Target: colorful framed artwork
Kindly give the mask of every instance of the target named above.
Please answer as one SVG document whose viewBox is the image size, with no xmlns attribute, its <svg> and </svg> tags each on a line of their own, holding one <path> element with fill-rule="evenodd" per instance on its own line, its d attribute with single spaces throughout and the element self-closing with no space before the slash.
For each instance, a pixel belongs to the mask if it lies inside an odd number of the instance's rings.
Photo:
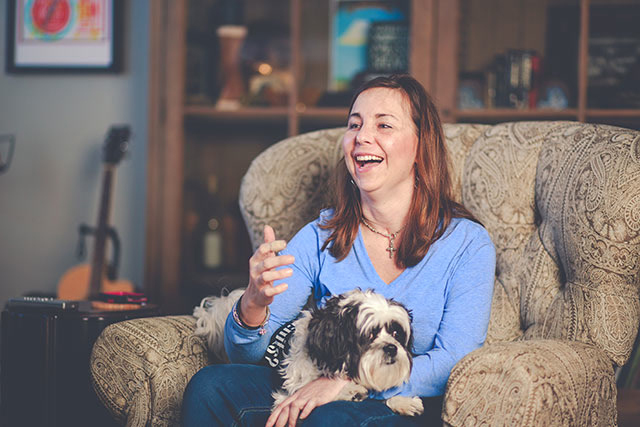
<svg viewBox="0 0 640 427">
<path fill-rule="evenodd" d="M 8 0 L 7 23 L 7 71 L 12 73 L 33 72 L 117 72 L 121 71 L 122 0 Z"/>
</svg>

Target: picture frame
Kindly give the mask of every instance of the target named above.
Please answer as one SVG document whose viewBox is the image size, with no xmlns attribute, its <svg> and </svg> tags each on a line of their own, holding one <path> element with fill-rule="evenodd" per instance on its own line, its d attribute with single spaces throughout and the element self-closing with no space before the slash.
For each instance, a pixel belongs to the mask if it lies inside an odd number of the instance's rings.
<svg viewBox="0 0 640 427">
<path fill-rule="evenodd" d="M 332 0 L 330 4 L 330 33 L 329 48 L 330 52 L 328 89 L 332 92 L 348 91 L 359 84 L 358 75 L 362 73 L 375 72 L 375 70 L 368 70 L 368 61 L 369 33 L 373 23 L 384 22 L 388 25 L 397 23 L 408 26 L 408 2 L 404 0 L 376 0 L 372 1 Z"/>
<path fill-rule="evenodd" d="M 122 70 L 123 0 L 7 0 L 7 43 L 6 72 L 11 73 L 60 73 L 89 72 L 116 73 Z"/>
</svg>

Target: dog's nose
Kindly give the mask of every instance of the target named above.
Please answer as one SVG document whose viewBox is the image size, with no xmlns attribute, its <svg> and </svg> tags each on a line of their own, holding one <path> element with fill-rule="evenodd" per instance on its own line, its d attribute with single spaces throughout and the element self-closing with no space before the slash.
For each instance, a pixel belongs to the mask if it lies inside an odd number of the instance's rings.
<svg viewBox="0 0 640 427">
<path fill-rule="evenodd" d="M 392 357 L 396 356 L 397 352 L 397 348 L 396 345 L 392 344 L 388 344 L 384 346 L 383 350 L 385 354 Z"/>
</svg>

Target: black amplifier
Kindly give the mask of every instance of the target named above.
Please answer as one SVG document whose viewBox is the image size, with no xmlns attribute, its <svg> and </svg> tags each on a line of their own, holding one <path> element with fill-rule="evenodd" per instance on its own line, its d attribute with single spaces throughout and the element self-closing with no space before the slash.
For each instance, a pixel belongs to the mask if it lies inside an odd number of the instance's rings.
<svg viewBox="0 0 640 427">
<path fill-rule="evenodd" d="M 94 310 L 87 302 L 62 302 L 58 300 L 38 301 L 26 301 L 22 298 L 10 301 L 2 313 L 1 362 L 1 407 L 0 426 L 114 426 L 114 422 L 95 396 L 89 375 L 89 360 L 93 344 L 103 329 L 112 323 L 133 318 L 158 315 L 157 306 L 147 306 L 137 310 L 107 311 Z"/>
</svg>

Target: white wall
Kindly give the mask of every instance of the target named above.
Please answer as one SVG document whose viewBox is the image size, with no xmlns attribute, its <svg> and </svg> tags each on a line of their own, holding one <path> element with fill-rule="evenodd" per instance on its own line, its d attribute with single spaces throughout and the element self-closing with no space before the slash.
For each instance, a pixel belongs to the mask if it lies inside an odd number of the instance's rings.
<svg viewBox="0 0 640 427">
<path fill-rule="evenodd" d="M 16 148 L 10 169 L 0 177 L 0 304 L 3 308 L 7 299 L 29 292 L 55 293 L 58 280 L 67 269 L 81 262 L 76 256 L 79 223 L 96 224 L 102 173 L 102 144 L 110 124 L 130 124 L 134 135 L 127 157 L 118 166 L 114 188 L 111 222 L 118 231 L 122 245 L 120 276 L 128 279 L 141 289 L 143 278 L 146 186 L 149 0 L 125 1 L 124 70 L 118 74 L 73 74 L 69 75 L 43 74 L 39 75 L 7 74 L 5 70 L 7 0 L 0 0 L 0 133 L 16 134 Z M 92 240 L 88 239 L 88 248 L 92 248 Z"/>
</svg>

